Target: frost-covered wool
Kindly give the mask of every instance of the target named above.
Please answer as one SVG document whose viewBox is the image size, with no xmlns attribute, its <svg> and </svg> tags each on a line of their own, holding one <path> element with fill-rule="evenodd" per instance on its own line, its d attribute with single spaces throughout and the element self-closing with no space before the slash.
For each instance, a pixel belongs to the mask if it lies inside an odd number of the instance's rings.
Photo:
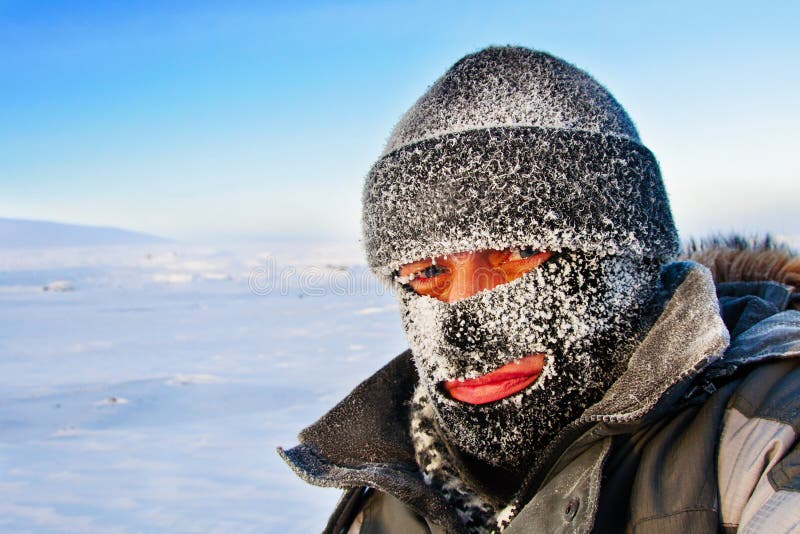
<svg viewBox="0 0 800 534">
<path fill-rule="evenodd" d="M 604 88 L 581 70 L 547 54 L 517 47 L 493 47 L 463 58 L 435 83 L 402 118 L 391 135 L 384 152 L 368 174 L 363 191 L 363 242 L 371 269 L 387 283 L 401 265 L 424 258 L 471 250 L 531 246 L 541 249 L 569 249 L 603 253 L 629 253 L 665 261 L 676 254 L 678 241 L 657 163 L 651 153 L 640 144 L 636 129 L 624 110 Z"/>
<path fill-rule="evenodd" d="M 613 96 L 589 75 L 566 62 L 549 54 L 520 47 L 490 47 L 461 59 L 425 93 L 401 119 L 393 130 L 385 148 L 383 155 L 415 142 L 453 132 L 496 127 L 521 126 L 584 131 L 611 135 L 639 142 L 638 133 L 629 117 Z"/>
<path fill-rule="evenodd" d="M 575 251 L 565 251 L 518 279 L 451 304 L 416 294 L 405 286 L 398 291 L 402 318 L 422 386 L 433 403 L 439 425 L 450 443 L 489 463 L 507 468 L 522 465 L 545 447 L 558 432 L 599 399 L 624 370 L 630 355 L 653 317 L 652 300 L 658 287 L 659 264 L 627 256 L 594 256 Z M 481 376 L 530 353 L 545 353 L 545 364 L 537 382 L 518 393 L 490 404 L 472 405 L 451 399 L 440 387 L 443 381 Z"/>
<path fill-rule="evenodd" d="M 457 511 L 457 515 L 469 533 L 480 534 L 497 531 L 500 527 L 496 518 L 496 513 L 491 503 L 479 495 L 477 491 L 462 480 L 439 433 L 435 420 L 435 413 L 424 387 L 416 387 L 411 405 L 410 433 L 415 453 L 415 457 L 426 484 L 436 489 Z"/>
</svg>

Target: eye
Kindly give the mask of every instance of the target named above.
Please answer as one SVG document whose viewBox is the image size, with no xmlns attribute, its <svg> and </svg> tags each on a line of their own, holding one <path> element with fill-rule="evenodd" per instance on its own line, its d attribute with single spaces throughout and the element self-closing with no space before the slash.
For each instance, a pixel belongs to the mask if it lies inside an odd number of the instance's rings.
<svg viewBox="0 0 800 534">
<path fill-rule="evenodd" d="M 395 281 L 403 285 L 408 284 L 417 285 L 435 279 L 441 275 L 449 271 L 444 267 L 430 262 L 430 260 L 418 262 L 404 266 L 395 274 Z"/>
<path fill-rule="evenodd" d="M 510 254 L 507 261 L 517 261 L 529 258 L 539 253 L 540 251 L 533 247 L 522 247 L 511 249 Z"/>
<path fill-rule="evenodd" d="M 422 270 L 417 272 L 412 276 L 416 279 L 424 279 L 433 278 L 442 274 L 446 272 L 445 269 L 437 265 L 433 264 Z"/>
<path fill-rule="evenodd" d="M 432 262 L 435 260 L 427 260 L 418 262 L 401 267 L 399 274 L 401 274 L 394 279 L 399 283 L 419 295 L 437 298 L 446 293 L 451 281 L 451 272 L 449 268 Z"/>
</svg>

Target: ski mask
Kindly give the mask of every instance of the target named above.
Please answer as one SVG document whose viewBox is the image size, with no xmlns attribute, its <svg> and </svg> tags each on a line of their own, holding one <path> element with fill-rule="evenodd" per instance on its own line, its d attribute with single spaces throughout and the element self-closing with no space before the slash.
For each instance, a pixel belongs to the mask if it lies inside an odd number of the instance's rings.
<svg viewBox="0 0 800 534">
<path fill-rule="evenodd" d="M 405 286 L 398 291 L 403 322 L 420 376 L 420 383 L 433 403 L 440 425 L 450 441 L 465 451 L 493 464 L 508 466 L 518 465 L 546 446 L 550 438 L 565 425 L 578 417 L 587 406 L 597 401 L 624 368 L 658 277 L 658 266 L 623 256 L 595 257 L 572 251 L 563 251 L 538 268 L 511 282 L 453 303 L 417 295 Z M 482 376 L 532 353 L 545 354 L 544 368 L 534 383 L 520 392 L 495 402 L 473 406 L 453 399 L 441 388 L 444 381 Z"/>
<path fill-rule="evenodd" d="M 515 280 L 449 304 L 417 293 L 396 283 L 403 322 L 420 379 L 435 412 L 437 423 L 449 442 L 492 465 L 516 466 L 545 446 L 554 435 L 602 396 L 621 372 L 647 320 L 660 266 L 676 253 L 678 242 L 656 160 L 641 143 L 630 119 L 613 97 L 588 75 L 551 55 L 515 47 L 486 48 L 459 61 L 420 98 L 395 127 L 385 150 L 368 175 L 364 189 L 363 233 L 370 268 L 389 285 L 403 264 L 465 251 L 529 248 L 555 253 L 547 262 Z M 441 388 L 444 381 L 475 378 L 532 353 L 545 354 L 544 367 L 534 384 L 497 402 L 475 405 L 454 400 Z"/>
</svg>

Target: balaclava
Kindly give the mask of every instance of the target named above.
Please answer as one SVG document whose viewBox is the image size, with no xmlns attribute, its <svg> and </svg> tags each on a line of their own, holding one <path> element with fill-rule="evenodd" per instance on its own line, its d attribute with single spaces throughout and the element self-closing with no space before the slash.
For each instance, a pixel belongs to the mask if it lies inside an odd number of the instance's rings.
<svg viewBox="0 0 800 534">
<path fill-rule="evenodd" d="M 419 387 L 433 409 L 435 421 L 448 443 L 490 464 L 514 468 L 543 449 L 557 432 L 597 401 L 623 370 L 647 320 L 660 266 L 677 252 L 678 241 L 655 157 L 641 144 L 633 123 L 612 96 L 586 73 L 551 55 L 517 47 L 492 47 L 462 58 L 420 98 L 395 127 L 383 153 L 367 177 L 363 195 L 363 240 L 371 270 L 381 279 L 396 286 L 402 318 L 420 380 Z M 460 252 L 517 247 L 554 252 L 549 261 L 518 279 L 449 304 L 417 293 L 394 280 L 400 267 L 411 262 Z M 440 387 L 444 380 L 478 377 L 533 352 L 547 355 L 541 375 L 531 386 L 505 399 L 480 406 L 452 400 Z"/>
</svg>

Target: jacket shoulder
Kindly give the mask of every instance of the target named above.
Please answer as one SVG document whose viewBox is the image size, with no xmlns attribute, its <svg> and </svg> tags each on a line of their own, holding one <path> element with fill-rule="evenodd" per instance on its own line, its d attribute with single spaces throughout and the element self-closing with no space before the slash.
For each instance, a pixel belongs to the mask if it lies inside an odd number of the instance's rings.
<svg viewBox="0 0 800 534">
<path fill-rule="evenodd" d="M 720 515 L 723 526 L 751 531 L 791 531 L 800 527 L 800 447 L 797 442 L 800 431 L 800 358 L 768 362 L 753 369 L 743 378 L 728 403 L 718 450 L 718 480 L 720 496 Z"/>
</svg>

